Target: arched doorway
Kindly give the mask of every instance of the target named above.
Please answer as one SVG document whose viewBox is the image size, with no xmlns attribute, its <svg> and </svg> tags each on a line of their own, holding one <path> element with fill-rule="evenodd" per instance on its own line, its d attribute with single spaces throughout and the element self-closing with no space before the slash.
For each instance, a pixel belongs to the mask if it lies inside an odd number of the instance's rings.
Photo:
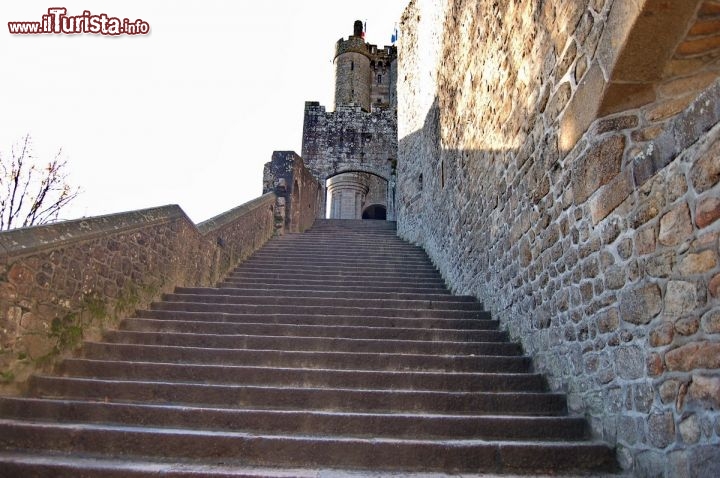
<svg viewBox="0 0 720 478">
<path fill-rule="evenodd" d="M 384 205 L 373 204 L 365 209 L 362 214 L 362 219 L 375 220 L 386 220 L 387 216 L 387 211 Z"/>
</svg>

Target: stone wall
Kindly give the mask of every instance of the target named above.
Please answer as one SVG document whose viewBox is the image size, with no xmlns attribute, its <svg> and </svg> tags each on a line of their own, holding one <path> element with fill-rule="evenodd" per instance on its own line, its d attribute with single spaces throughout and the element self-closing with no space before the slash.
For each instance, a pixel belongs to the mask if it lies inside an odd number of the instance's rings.
<svg viewBox="0 0 720 478">
<path fill-rule="evenodd" d="M 332 176 L 345 172 L 367 172 L 379 176 L 394 186 L 394 167 L 397 151 L 397 121 L 395 111 L 390 109 L 374 110 L 370 112 L 363 111 L 359 106 L 340 106 L 333 112 L 327 112 L 324 107 L 315 102 L 306 102 L 303 131 L 302 156 L 306 166 L 320 181 L 325 197 L 325 181 Z M 325 217 L 325 204 L 323 206 L 319 217 Z"/>
<path fill-rule="evenodd" d="M 177 286 L 212 286 L 228 273 L 231 269 L 261 246 L 273 235 L 275 194 L 266 195 L 195 226 L 177 205 L 21 229 L 0 233 L 0 367 L 4 393 L 13 393 L 37 366 L 50 366 L 57 357 L 79 345 L 82 338 L 96 337 L 103 328 L 114 326 L 120 318 L 126 317 Z"/>
<path fill-rule="evenodd" d="M 403 15 L 398 67 L 398 129 L 399 137 L 397 203 L 399 235 L 423 246 L 455 292 L 476 295 L 535 359 L 536 368 L 547 375 L 551 388 L 567 392 L 570 412 L 587 416 L 595 436 L 617 445 L 619 464 L 640 476 L 714 476 L 720 474 L 720 249 L 720 125 L 720 92 L 717 33 L 720 1 L 680 1 L 561 0 L 554 2 L 509 2 L 457 0 L 414 0 Z"/>
<path fill-rule="evenodd" d="M 320 210 L 324 210 L 324 195 L 320 183 L 305 166 L 302 158 L 292 151 L 274 151 L 270 162 L 265 164 L 263 178 L 263 193 L 274 192 L 276 196 L 275 219 L 276 234 L 282 234 L 286 232 L 302 232 L 311 227 Z"/>
</svg>

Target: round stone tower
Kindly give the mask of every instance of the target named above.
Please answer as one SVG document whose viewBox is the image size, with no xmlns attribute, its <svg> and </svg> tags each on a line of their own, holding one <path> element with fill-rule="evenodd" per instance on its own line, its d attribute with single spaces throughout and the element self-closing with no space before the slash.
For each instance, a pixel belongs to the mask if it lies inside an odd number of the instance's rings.
<svg viewBox="0 0 720 478">
<path fill-rule="evenodd" d="M 367 45 L 363 37 L 363 23 L 358 19 L 354 24 L 354 33 L 347 40 L 341 39 L 337 41 L 334 61 L 335 69 L 335 108 L 353 103 L 360 106 L 367 111 L 370 111 L 371 99 L 371 61 Z"/>
</svg>

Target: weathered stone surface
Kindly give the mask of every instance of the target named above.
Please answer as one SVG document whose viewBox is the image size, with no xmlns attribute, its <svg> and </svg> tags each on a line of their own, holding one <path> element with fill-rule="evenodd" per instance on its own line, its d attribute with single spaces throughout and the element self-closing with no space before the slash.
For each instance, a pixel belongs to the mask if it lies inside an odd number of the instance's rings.
<svg viewBox="0 0 720 478">
<path fill-rule="evenodd" d="M 702 320 L 702 325 L 703 331 L 707 333 L 712 334 L 720 333 L 720 309 L 715 309 L 710 311 L 703 315 Z"/>
<path fill-rule="evenodd" d="M 649 354 L 646 362 L 647 372 L 650 377 L 655 377 L 659 376 L 664 372 L 665 368 L 662 357 L 659 353 L 654 352 Z"/>
<path fill-rule="evenodd" d="M 689 476 L 696 477 L 715 477 L 720 476 L 720 455 L 717 451 L 717 444 L 712 444 L 698 447 L 692 451 L 691 456 L 692 457 L 689 461 Z"/>
<path fill-rule="evenodd" d="M 720 218 L 720 198 L 711 196 L 702 199 L 698 202 L 696 210 L 695 219 L 697 227 L 704 228 L 710 225 Z"/>
<path fill-rule="evenodd" d="M 635 246 L 638 254 L 641 255 L 652 254 L 656 249 L 656 238 L 657 232 L 656 228 L 651 226 L 652 227 L 645 227 L 637 232 L 635 238 Z"/>
<path fill-rule="evenodd" d="M 697 416 L 693 414 L 686 418 L 680 422 L 679 427 L 680 434 L 684 442 L 689 444 L 693 444 L 698 442 L 700 438 L 700 428 Z"/>
<path fill-rule="evenodd" d="M 710 281 L 708 287 L 708 289 L 710 293 L 713 297 L 720 297 L 720 274 L 716 274 Z"/>
<path fill-rule="evenodd" d="M 694 283 L 683 281 L 669 281 L 666 290 L 664 308 L 664 315 L 674 317 L 679 317 L 691 312 L 697 304 L 697 289 Z"/>
<path fill-rule="evenodd" d="M 674 403 L 679 389 L 680 384 L 678 380 L 670 379 L 665 381 L 660 385 L 659 392 L 662 403 L 665 404 Z"/>
<path fill-rule="evenodd" d="M 700 323 L 698 319 L 694 317 L 688 317 L 678 320 L 675 324 L 675 329 L 680 335 L 689 336 L 695 334 L 698 330 L 700 326 Z"/>
<path fill-rule="evenodd" d="M 573 192 L 576 204 L 581 204 L 600 187 L 610 182 L 619 173 L 625 147 L 625 137 L 619 135 L 608 138 L 593 146 L 588 152 L 573 168 L 572 179 Z"/>
<path fill-rule="evenodd" d="M 715 142 L 701 157 L 697 159 L 691 170 L 691 177 L 695 190 L 700 193 L 709 189 L 720 181 L 720 142 Z"/>
<path fill-rule="evenodd" d="M 704 273 L 716 267 L 718 262 L 717 259 L 717 254 L 712 250 L 707 250 L 700 253 L 688 254 L 681 262 L 678 267 L 678 270 L 681 275 L 686 276 Z"/>
<path fill-rule="evenodd" d="M 711 369 L 720 367 L 720 343 L 716 343 L 707 341 L 693 342 L 667 352 L 665 358 L 668 369 L 672 371 L 689 371 L 706 368 Z"/>
<path fill-rule="evenodd" d="M 666 412 L 662 413 L 654 413 L 649 415 L 648 420 L 648 438 L 651 444 L 658 448 L 664 448 L 674 442 L 675 428 L 674 418 L 672 412 Z"/>
<path fill-rule="evenodd" d="M 610 183 L 600 189 L 592 198 L 590 204 L 590 210 L 593 223 L 596 224 L 605 218 L 621 204 L 633 191 L 633 180 L 630 169 L 624 174 L 620 174 L 613 179 Z"/>
<path fill-rule="evenodd" d="M 696 374 L 693 378 L 688 390 L 690 399 L 696 401 L 704 403 L 715 409 L 720 408 L 720 377 L 714 376 L 708 376 Z"/>
<path fill-rule="evenodd" d="M 648 324 L 655 316 L 659 314 L 662 308 L 662 300 L 660 288 L 655 284 L 649 284 L 634 289 L 623 291 L 620 297 L 620 309 L 621 317 L 624 321 L 635 324 Z"/>
<path fill-rule="evenodd" d="M 619 347 L 616 352 L 615 357 L 615 368 L 619 377 L 630 380 L 639 378 L 643 375 L 645 367 L 645 363 L 643 351 L 639 347 L 631 346 L 629 347 Z"/>
<path fill-rule="evenodd" d="M 658 240 L 661 244 L 668 246 L 673 246 L 679 244 L 688 238 L 692 232 L 692 224 L 690 218 L 690 212 L 687 203 L 682 203 L 672 209 L 663 216 L 660 221 L 660 230 Z"/>
<path fill-rule="evenodd" d="M 660 326 L 654 329 L 650 334 L 650 343 L 651 347 L 658 347 L 670 344 L 674 338 L 675 328 L 672 323 L 665 323 Z"/>
</svg>

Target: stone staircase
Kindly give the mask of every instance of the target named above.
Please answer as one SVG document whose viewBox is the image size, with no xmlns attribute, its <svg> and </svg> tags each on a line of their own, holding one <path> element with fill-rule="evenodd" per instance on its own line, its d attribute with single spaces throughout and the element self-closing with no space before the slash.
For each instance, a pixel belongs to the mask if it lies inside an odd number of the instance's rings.
<svg viewBox="0 0 720 478">
<path fill-rule="evenodd" d="M 85 342 L 79 356 L 65 360 L 54 375 L 33 375 L 26 398 L 0 398 L 0 477 L 245 476 L 337 476 L 341 470 L 354 470 L 353 477 L 391 473 L 512 473 L 613 471 L 615 453 L 605 445 L 589 439 L 584 419 L 567 416 L 565 396 L 547 391 L 543 377 L 533 372 L 531 362 L 472 297 L 451 296 L 423 251 L 396 238 L 394 224 L 382 221 L 318 221 L 309 232 L 275 238 L 215 288 L 180 288 L 105 334 L 101 342 Z"/>
</svg>

